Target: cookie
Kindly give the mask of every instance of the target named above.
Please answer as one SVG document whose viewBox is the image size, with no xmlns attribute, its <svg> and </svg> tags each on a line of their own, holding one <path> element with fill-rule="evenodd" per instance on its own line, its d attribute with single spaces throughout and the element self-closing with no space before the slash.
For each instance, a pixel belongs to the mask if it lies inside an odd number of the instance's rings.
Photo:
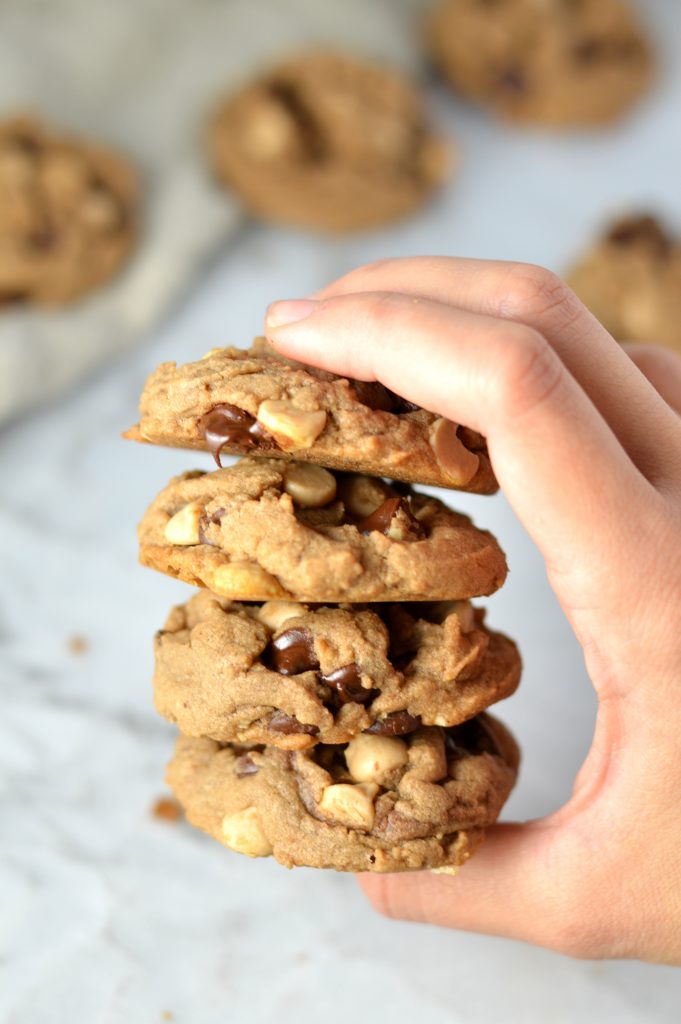
<svg viewBox="0 0 681 1024">
<path fill-rule="evenodd" d="M 624 113 L 647 90 L 652 77 L 654 56 L 633 9 L 623 0 L 445 0 L 428 22 L 427 40 L 434 60 L 450 83 L 462 94 L 507 119 L 551 126 L 587 126 L 610 122 Z"/>
<path fill-rule="evenodd" d="M 210 158 L 218 178 L 238 195 L 255 215 L 265 220 L 331 232 L 361 230 L 397 220 L 421 206 L 446 176 L 448 159 L 444 144 L 431 133 L 420 94 L 407 80 L 391 70 L 336 53 L 311 52 L 276 67 L 229 98 L 219 107 L 209 133 Z"/>
<path fill-rule="evenodd" d="M 356 872 L 388 872 L 432 868 L 455 869 L 467 859 L 483 838 L 484 830 L 494 823 L 514 784 L 519 764 L 519 751 L 509 732 L 492 717 L 484 714 L 456 728 L 423 727 L 401 737 L 361 734 L 346 746 L 321 744 L 306 751 L 287 751 L 272 747 L 223 746 L 209 739 L 180 738 L 166 777 L 191 822 L 231 849 L 255 857 L 272 855 L 285 866 L 306 866 Z"/>
<path fill-rule="evenodd" d="M 205 591 L 173 610 L 155 640 L 155 708 L 187 735 L 248 744 L 269 744 L 289 749 L 347 742 L 360 732 L 397 736 L 418 724 L 452 726 L 463 722 L 515 691 L 520 677 L 520 658 L 514 642 L 483 627 L 483 614 L 467 602 L 317 607 L 278 601 L 251 605 L 231 602 Z"/>
<path fill-rule="evenodd" d="M 0 307 L 17 303 L 62 304 L 77 298 L 104 283 L 122 266 L 134 243 L 137 188 L 136 176 L 122 157 L 107 148 L 58 134 L 35 119 L 22 118 L 0 123 Z"/>
<path fill-rule="evenodd" d="M 505 558 L 492 534 L 476 529 L 467 517 L 450 510 L 435 498 L 412 493 L 406 485 L 392 486 L 378 479 L 336 474 L 318 466 L 270 459 L 244 459 L 230 467 L 209 473 L 187 473 L 173 479 L 147 510 L 139 527 L 140 561 L 151 567 L 234 600 L 261 601 L 286 599 L 324 603 L 456 599 L 489 594 L 501 587 L 506 575 Z"/>
<path fill-rule="evenodd" d="M 487 494 L 497 489 L 484 440 L 479 434 L 454 424 L 393 394 L 379 383 L 355 381 L 277 357 L 264 339 L 257 339 L 250 350 L 227 348 L 212 350 L 204 359 L 177 367 L 176 363 L 164 363 L 149 376 L 140 399 L 140 423 L 124 435 L 130 439 L 175 447 L 211 450 L 219 463 L 220 453 L 256 455 L 313 462 L 332 468 Z"/>
<path fill-rule="evenodd" d="M 673 237 L 653 216 L 643 214 L 620 219 L 612 225 L 568 276 L 568 282 L 582 300 L 612 335 L 619 341 L 653 342 L 667 345 L 681 354 L 681 242 Z"/>
</svg>

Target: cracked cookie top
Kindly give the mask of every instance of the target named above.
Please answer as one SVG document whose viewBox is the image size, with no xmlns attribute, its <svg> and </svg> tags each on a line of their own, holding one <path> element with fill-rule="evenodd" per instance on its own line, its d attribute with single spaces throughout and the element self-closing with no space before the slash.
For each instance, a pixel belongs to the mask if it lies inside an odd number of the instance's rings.
<svg viewBox="0 0 681 1024">
<path fill-rule="evenodd" d="M 31 118 L 18 118 L 0 123 L 0 307 L 23 303 L 54 304 L 69 302 L 103 283 L 121 266 L 134 241 L 136 227 L 137 183 L 132 170 L 121 156 L 101 146 L 67 137 Z"/>
<path fill-rule="evenodd" d="M 261 218 L 314 229 L 339 232 L 363 229 L 400 218 L 419 206 L 446 177 L 448 160 L 444 144 L 432 134 L 419 92 L 405 79 L 391 70 L 336 53 L 310 52 L 285 62 L 226 99 L 216 113 L 209 134 L 210 155 L 217 176 L 243 200 L 252 212 Z"/>
<path fill-rule="evenodd" d="M 258 338 L 249 350 L 231 348 L 213 349 L 202 360 L 180 366 L 164 362 L 148 377 L 140 401 L 140 423 L 124 435 L 130 439 L 175 447 L 210 450 L 219 463 L 221 453 L 258 455 L 318 463 L 333 468 L 488 494 L 497 490 L 484 438 L 396 395 L 379 383 L 355 381 L 279 357 L 264 339 Z"/>
<path fill-rule="evenodd" d="M 181 737 L 167 776 L 190 821 L 235 851 L 254 856 L 272 855 L 286 866 L 303 865 L 351 871 L 393 871 L 428 868 L 453 868 L 464 862 L 481 839 L 483 830 L 495 821 L 516 780 L 519 751 L 508 730 L 485 713 L 455 728 L 422 727 L 402 737 L 361 734 L 346 745 L 319 745 L 307 751 L 286 752 L 275 747 L 222 745 L 210 740 Z"/>
<path fill-rule="evenodd" d="M 303 749 L 319 742 L 338 745 L 367 730 L 372 735 L 400 736 L 424 725 L 454 726 L 514 692 L 520 677 L 520 657 L 512 641 L 483 627 L 483 613 L 465 601 L 311 607 L 286 601 L 251 604 L 232 602 L 205 591 L 172 610 L 163 630 L 156 635 L 154 688 L 156 709 L 188 735 L 242 743 L 270 744 L 288 749 Z"/>
<path fill-rule="evenodd" d="M 476 102 L 482 103 L 505 118 L 554 126 L 588 125 L 609 122 L 622 114 L 645 92 L 652 78 L 653 60 L 651 49 L 634 11 L 625 0 L 445 0 L 429 21 L 427 35 L 434 60 L 455 88 Z"/>
<path fill-rule="evenodd" d="M 412 492 L 409 487 L 351 474 L 335 474 L 319 466 L 274 460 L 245 458 L 235 465 L 212 473 L 186 473 L 172 480 L 147 510 L 139 526 L 140 560 L 144 564 L 233 600 L 252 601 L 287 599 L 325 603 L 457 599 L 489 594 L 501 587 L 507 573 L 504 555 L 493 536 L 474 527 L 469 518 L 450 510 L 437 499 Z"/>
</svg>

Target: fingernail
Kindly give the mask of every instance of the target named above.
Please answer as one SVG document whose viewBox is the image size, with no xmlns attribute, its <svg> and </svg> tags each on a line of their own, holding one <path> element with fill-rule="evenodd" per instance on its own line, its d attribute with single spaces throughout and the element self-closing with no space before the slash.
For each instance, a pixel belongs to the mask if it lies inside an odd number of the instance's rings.
<svg viewBox="0 0 681 1024">
<path fill-rule="evenodd" d="M 298 322 L 309 316 L 318 305 L 316 301 L 306 299 L 302 300 L 286 300 L 273 303 L 267 308 L 266 323 L 269 328 L 276 328 Z"/>
</svg>

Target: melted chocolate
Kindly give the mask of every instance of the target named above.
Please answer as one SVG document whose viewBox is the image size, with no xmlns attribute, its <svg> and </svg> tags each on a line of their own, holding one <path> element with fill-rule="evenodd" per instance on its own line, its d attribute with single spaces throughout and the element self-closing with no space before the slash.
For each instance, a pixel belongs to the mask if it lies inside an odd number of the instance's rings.
<svg viewBox="0 0 681 1024">
<path fill-rule="evenodd" d="M 376 695 L 376 691 L 364 688 L 361 684 L 361 676 L 357 665 L 353 662 L 336 670 L 325 676 L 320 677 L 323 682 L 334 689 L 339 699 L 342 704 L 353 702 L 363 704 L 368 702 Z"/>
<path fill-rule="evenodd" d="M 284 675 L 296 675 L 306 671 L 319 669 L 319 664 L 314 649 L 313 637 L 307 629 L 300 627 L 287 630 L 272 640 L 267 651 L 265 658 L 272 666 L 274 670 Z"/>
<path fill-rule="evenodd" d="M 269 727 L 272 731 L 287 735 L 296 734 L 317 735 L 319 731 L 318 727 L 300 722 L 297 718 L 288 715 L 281 711 L 276 711 L 271 717 L 269 723 Z"/>
<path fill-rule="evenodd" d="M 374 735 L 391 736 L 400 736 L 413 732 L 419 728 L 421 724 L 420 717 L 412 716 L 406 711 L 398 711 L 388 715 L 383 719 L 377 720 L 366 732 Z"/>
<path fill-rule="evenodd" d="M 208 536 L 206 532 L 210 524 L 218 525 L 226 512 L 225 508 L 218 508 L 209 515 L 205 513 L 200 516 L 198 529 L 200 542 L 205 544 L 214 545 Z"/>
<path fill-rule="evenodd" d="M 199 419 L 199 428 L 205 440 L 207 448 L 212 454 L 218 466 L 221 467 L 220 454 L 225 445 L 234 445 L 244 450 L 256 448 L 267 451 L 275 450 L 279 447 L 274 439 L 253 416 L 244 410 L 230 404 L 219 404 Z"/>
</svg>

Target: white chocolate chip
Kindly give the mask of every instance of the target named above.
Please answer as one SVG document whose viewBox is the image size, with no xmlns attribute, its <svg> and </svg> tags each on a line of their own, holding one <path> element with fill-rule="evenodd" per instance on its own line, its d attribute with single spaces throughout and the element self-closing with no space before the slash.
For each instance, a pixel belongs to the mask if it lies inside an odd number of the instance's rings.
<svg viewBox="0 0 681 1024">
<path fill-rule="evenodd" d="M 299 616 L 307 611 L 307 606 L 287 601 L 276 601 L 268 601 L 256 610 L 255 617 L 267 626 L 273 633 L 278 631 L 289 619 Z"/>
<path fill-rule="evenodd" d="M 255 807 L 249 807 L 242 811 L 224 817 L 221 826 L 222 835 L 225 843 L 231 850 L 253 857 L 261 857 L 270 855 L 273 851 L 272 846 L 263 832 Z"/>
<path fill-rule="evenodd" d="M 312 411 L 299 409 L 290 400 L 265 400 L 258 409 L 257 420 L 278 440 L 284 439 L 282 446 L 289 450 L 307 449 L 311 447 L 326 425 L 327 415 L 324 410 Z"/>
<path fill-rule="evenodd" d="M 351 776 L 355 781 L 380 783 L 388 772 L 407 763 L 408 759 L 408 747 L 400 738 L 366 734 L 359 734 L 348 743 L 345 752 L 345 760 Z"/>
<path fill-rule="evenodd" d="M 391 495 L 391 491 L 381 479 L 354 474 L 342 480 L 340 488 L 340 496 L 351 515 L 359 519 L 366 519 Z"/>
<path fill-rule="evenodd" d="M 219 347 L 218 347 L 214 347 L 210 349 L 202 356 L 200 361 L 206 360 L 211 358 L 215 355 L 219 353 L 225 350 Z"/>
<path fill-rule="evenodd" d="M 323 467 L 308 463 L 292 462 L 286 468 L 284 474 L 284 489 L 293 499 L 296 505 L 303 508 L 319 508 L 326 505 L 336 497 L 336 480 L 333 474 Z"/>
<path fill-rule="evenodd" d="M 204 508 L 199 502 L 195 501 L 186 505 L 169 519 L 164 530 L 164 535 L 167 541 L 175 545 L 192 545 L 200 543 L 199 524 Z"/>
<path fill-rule="evenodd" d="M 429 440 L 439 466 L 451 481 L 461 487 L 467 484 L 474 478 L 479 466 L 479 459 L 477 455 L 466 448 L 457 436 L 458 425 L 446 419 L 440 418 L 433 423 L 430 431 Z"/>
<path fill-rule="evenodd" d="M 289 596 L 274 576 L 255 563 L 247 562 L 232 562 L 218 567 L 214 572 L 210 587 L 217 595 L 231 598 L 237 600 L 262 600 L 266 601 L 271 598 L 284 598 Z"/>
<path fill-rule="evenodd" d="M 441 875 L 456 876 L 459 872 L 459 867 L 452 865 L 445 865 L 440 867 L 434 868 L 431 869 L 431 873 Z"/>
<path fill-rule="evenodd" d="M 370 831 L 373 826 L 375 811 L 373 801 L 379 789 L 378 785 L 370 783 L 356 784 L 332 784 L 324 790 L 319 806 L 320 810 L 336 821 L 348 827 Z"/>
</svg>

